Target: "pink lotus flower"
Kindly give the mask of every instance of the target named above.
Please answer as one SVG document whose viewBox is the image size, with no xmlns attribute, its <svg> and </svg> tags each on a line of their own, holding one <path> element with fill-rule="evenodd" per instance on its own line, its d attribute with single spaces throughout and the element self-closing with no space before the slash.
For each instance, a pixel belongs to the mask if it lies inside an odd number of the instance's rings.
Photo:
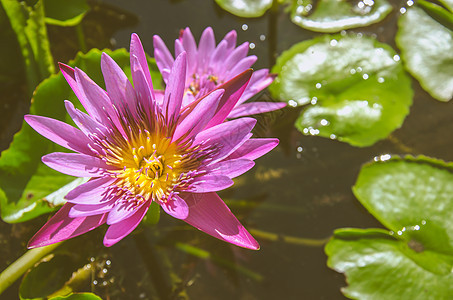
<svg viewBox="0 0 453 300">
<path fill-rule="evenodd" d="M 221 84 L 233 78 L 251 67 L 257 59 L 255 55 L 247 56 L 250 43 L 246 42 L 236 48 L 236 42 L 237 34 L 234 30 L 229 32 L 217 46 L 212 28 L 208 27 L 204 31 L 201 36 L 198 49 L 194 38 L 189 28 L 182 31 L 180 37 L 175 42 L 175 54 L 176 56 L 185 51 L 187 54 L 188 60 L 187 75 L 185 85 L 185 91 L 183 103 L 188 104 L 203 97 Z M 257 102 L 243 103 L 271 84 L 275 78 L 275 74 L 269 74 L 269 69 L 262 69 L 254 72 L 244 92 L 231 112 L 229 113 L 228 118 L 233 118 L 261 113 L 276 110 L 286 106 L 286 103 L 278 102 Z M 164 82 L 168 84 L 170 71 L 174 64 L 174 59 L 167 47 L 160 37 L 156 35 L 154 38 L 154 54 L 157 65 L 163 77 Z"/>
<path fill-rule="evenodd" d="M 37 132 L 56 143 L 78 153 L 53 153 L 43 156 L 42 161 L 51 168 L 66 174 L 79 177 L 90 177 L 89 181 L 76 187 L 65 196 L 67 202 L 38 232 L 29 242 L 30 248 L 43 246 L 80 235 L 105 223 L 109 225 L 104 240 L 104 246 L 110 246 L 118 242 L 135 229 L 146 213 L 152 201 L 158 202 L 165 212 L 217 238 L 245 248 L 258 249 L 259 245 L 235 217 L 215 192 L 233 185 L 232 179 L 250 169 L 254 164 L 253 160 L 268 152 L 278 144 L 278 139 L 252 139 L 250 132 L 256 122 L 253 118 L 245 118 L 224 122 L 243 92 L 252 72 L 246 71 L 188 106 L 182 106 L 186 68 L 186 53 L 182 52 L 176 59 L 168 76 L 163 102 L 159 105 L 155 100 L 150 74 L 142 45 L 137 35 L 132 34 L 130 55 L 133 86 L 118 65 L 103 52 L 101 64 L 107 91 L 103 90 L 79 69 L 60 64 L 61 71 L 88 114 L 81 112 L 69 101 L 65 102 L 67 111 L 79 129 L 57 120 L 41 116 L 27 115 L 25 119 Z"/>
</svg>

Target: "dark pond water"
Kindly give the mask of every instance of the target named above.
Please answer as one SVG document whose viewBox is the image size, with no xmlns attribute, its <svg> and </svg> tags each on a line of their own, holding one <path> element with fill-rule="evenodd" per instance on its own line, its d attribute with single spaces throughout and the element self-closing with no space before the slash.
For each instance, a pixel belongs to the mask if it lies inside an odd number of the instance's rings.
<svg viewBox="0 0 453 300">
<path fill-rule="evenodd" d="M 95 292 L 105 299 L 269 299 L 343 299 L 340 288 L 346 285 L 344 276 L 328 269 L 323 247 L 326 240 L 336 228 L 351 227 L 382 227 L 356 200 L 351 190 L 362 164 L 381 154 L 424 154 L 449 161 L 453 161 L 453 106 L 433 99 L 413 80 L 415 94 L 413 106 L 401 129 L 396 130 L 389 138 L 370 147 L 358 148 L 333 140 L 304 136 L 292 126 L 299 110 L 291 108 L 259 116 L 255 135 L 277 137 L 282 141 L 276 150 L 259 159 L 251 171 L 237 179 L 233 187 L 220 193 L 234 212 L 262 245 L 260 251 L 251 251 L 236 247 L 210 237 L 162 213 L 160 223 L 154 226 L 142 225 L 121 242 L 109 249 L 101 246 L 105 227 L 65 243 L 58 251 L 72 258 L 60 268 L 75 269 L 93 261 L 94 270 L 89 284 L 81 289 Z M 271 67 L 275 58 L 275 52 L 280 53 L 295 43 L 319 35 L 294 25 L 283 10 L 257 19 L 242 19 L 224 12 L 211 0 L 137 1 L 110 0 L 91 3 L 94 8 L 85 18 L 84 27 L 88 47 L 128 48 L 131 32 L 139 33 L 147 53 L 152 54 L 152 36 L 157 33 L 171 46 L 180 29 L 189 26 L 197 39 L 205 27 L 212 26 L 218 40 L 231 29 L 237 30 L 239 42 L 250 41 L 256 45 L 249 53 L 259 56 L 256 68 Z M 26 242 L 45 221 L 47 215 L 30 222 L 12 225 L 0 222 L 0 265 L 2 269 L 24 253 Z M 1 122 L 2 149 L 6 148 L 13 134 L 17 130 L 28 107 L 16 87 L 16 96 L 3 97 L 2 119 L 8 117 L 8 122 Z M 74 28 L 48 28 L 55 60 L 66 61 L 73 57 L 78 47 Z M 376 35 L 378 40 L 390 44 L 395 50 L 394 37 L 398 12 L 402 2 L 394 1 L 395 11 L 381 23 L 354 31 Z M 17 299 L 17 282 L 2 295 L 2 299 Z M 269 98 L 268 93 L 259 96 Z"/>
</svg>

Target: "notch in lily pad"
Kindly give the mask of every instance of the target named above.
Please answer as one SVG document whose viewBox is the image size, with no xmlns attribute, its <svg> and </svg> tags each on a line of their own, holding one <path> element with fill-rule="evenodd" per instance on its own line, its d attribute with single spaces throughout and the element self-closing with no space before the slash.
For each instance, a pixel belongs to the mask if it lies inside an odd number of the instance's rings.
<svg viewBox="0 0 453 300">
<path fill-rule="evenodd" d="M 275 98 L 288 102 L 289 106 L 305 106 L 295 124 L 297 129 L 307 135 L 317 135 L 342 141 L 358 147 L 369 146 L 382 139 L 401 126 L 411 106 L 413 94 L 410 80 L 403 68 L 398 55 L 391 47 L 372 38 L 360 35 L 326 35 L 296 44 L 280 56 L 272 70 L 273 73 L 278 73 L 278 77 L 270 87 L 270 91 Z"/>
<path fill-rule="evenodd" d="M 453 264 L 453 234 L 451 230 L 453 223 L 453 200 L 453 164 L 422 156 L 416 158 L 408 156 L 403 158 L 397 156 L 383 162 L 379 161 L 363 166 L 353 190 L 355 195 L 362 205 L 388 229 L 342 229 L 336 230 L 333 237 L 326 246 L 325 250 L 328 257 L 328 266 L 346 275 L 348 284 L 342 291 L 348 298 L 360 299 L 448 299 L 453 292 L 453 276 L 451 272 Z"/>
</svg>

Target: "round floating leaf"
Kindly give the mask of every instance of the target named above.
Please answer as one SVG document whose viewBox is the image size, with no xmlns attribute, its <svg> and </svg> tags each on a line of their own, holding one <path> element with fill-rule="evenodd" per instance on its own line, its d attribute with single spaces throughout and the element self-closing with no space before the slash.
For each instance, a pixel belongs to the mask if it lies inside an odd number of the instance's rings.
<svg viewBox="0 0 453 300">
<path fill-rule="evenodd" d="M 272 5 L 273 0 L 215 0 L 218 5 L 223 9 L 237 16 L 242 17 L 259 17 L 263 15 Z"/>
<path fill-rule="evenodd" d="M 358 178 L 353 190 L 357 198 L 367 209 L 373 215 L 385 226 L 406 241 L 415 241 L 421 244 L 423 248 L 442 253 L 453 255 L 453 201 L 453 171 L 451 165 L 447 165 L 439 161 L 422 157 L 414 159 L 409 157 L 405 159 L 397 158 L 384 162 L 370 164 L 363 167 Z"/>
<path fill-rule="evenodd" d="M 44 0 L 45 16 L 46 16 L 45 20 L 47 24 L 62 26 L 74 26 L 80 23 L 85 15 L 88 11 L 89 7 L 85 0 L 67 0 L 63 1 L 59 0 Z"/>
<path fill-rule="evenodd" d="M 328 257 L 328 266 L 346 275 L 349 286 L 342 289 L 345 296 L 354 299 L 367 299 L 371 300 L 392 299 L 410 299 L 414 300 L 439 299 L 449 299 L 453 293 L 453 276 L 450 271 L 453 257 L 433 254 L 426 251 L 420 252 L 411 248 L 407 243 L 394 238 L 383 230 L 375 229 L 342 229 L 335 231 L 334 236 L 324 248 Z M 438 273 L 424 267 L 432 264 L 438 268 Z M 420 264 L 416 259 L 420 261 L 425 260 L 425 266 Z"/>
<path fill-rule="evenodd" d="M 392 6 L 385 0 L 363 1 L 353 1 L 321 0 L 317 1 L 309 0 L 292 0 L 291 13 L 292 22 L 306 29 L 321 32 L 327 32 L 331 33 L 346 29 L 367 26 L 380 21 L 386 17 L 392 10 Z"/>
<path fill-rule="evenodd" d="M 0 198 L 1 216 L 4 221 L 11 223 L 22 222 L 36 217 L 42 214 L 56 210 L 55 205 L 63 202 L 62 198 L 68 190 L 64 187 L 74 180 L 74 177 L 65 175 L 51 169 L 41 162 L 41 157 L 47 153 L 66 150 L 43 137 L 34 131 L 29 125 L 24 122 L 21 129 L 15 136 L 9 148 L 1 153 L 0 162 Z M 31 114 L 45 116 L 61 120 L 71 121 L 64 108 L 64 100 L 68 99 L 81 109 L 82 107 L 62 75 L 58 73 L 43 81 L 36 89 L 30 109 Z M 75 59 L 70 65 L 79 67 L 83 70 L 96 82 L 101 86 L 104 84 L 100 66 L 101 50 L 94 49 L 85 54 L 79 53 Z M 127 50 L 122 49 L 114 51 L 103 50 L 108 54 L 121 66 L 128 76 L 130 75 L 129 56 Z M 154 60 L 149 59 L 150 66 L 155 87 L 160 88 L 161 77 Z"/>
<path fill-rule="evenodd" d="M 353 190 L 355 195 L 371 214 L 390 230 L 390 232 L 380 229 L 345 229 L 337 230 L 325 249 L 329 257 L 328 264 L 331 268 L 346 274 L 349 286 L 343 290 L 347 297 L 362 299 L 449 299 L 453 292 L 453 276 L 451 271 L 453 266 L 453 234 L 451 230 L 453 222 L 453 164 L 424 157 L 410 157 L 402 158 L 396 157 L 386 161 L 373 163 L 363 166 Z"/>
<path fill-rule="evenodd" d="M 441 101 L 448 101 L 452 99 L 453 95 L 453 30 L 439 23 L 432 18 L 423 10 L 417 7 L 411 7 L 405 14 L 401 16 L 398 22 L 398 30 L 396 38 L 397 45 L 401 50 L 402 57 L 409 72 L 419 81 L 421 86 L 435 98 Z M 443 10 L 443 14 L 448 14 L 453 21 L 453 14 L 442 8 L 438 7 L 431 10 Z M 453 22 L 449 24 L 453 27 Z"/>
<path fill-rule="evenodd" d="M 298 43 L 279 57 L 271 72 L 279 74 L 270 89 L 274 97 L 287 101 L 292 106 L 312 104 L 304 109 L 296 122 L 296 127 L 305 134 L 318 135 L 325 137 L 336 138 L 356 146 L 368 146 L 386 137 L 394 130 L 401 126 L 412 102 L 413 93 L 410 80 L 404 71 L 397 55 L 388 45 L 380 43 L 371 38 L 365 37 L 333 35 L 325 35 L 315 39 Z"/>
</svg>

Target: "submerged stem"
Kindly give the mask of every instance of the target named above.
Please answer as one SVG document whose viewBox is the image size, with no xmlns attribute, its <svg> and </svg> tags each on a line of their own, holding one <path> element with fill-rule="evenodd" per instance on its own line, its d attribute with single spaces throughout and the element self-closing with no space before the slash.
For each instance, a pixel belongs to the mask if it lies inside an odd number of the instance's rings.
<svg viewBox="0 0 453 300">
<path fill-rule="evenodd" d="M 282 241 L 287 243 L 300 245 L 314 247 L 320 247 L 325 245 L 329 241 L 330 237 L 322 239 L 316 239 L 302 238 L 278 234 L 259 230 L 255 229 L 249 229 L 249 232 L 253 235 L 259 238 L 268 240 L 273 241 Z"/>
<path fill-rule="evenodd" d="M 41 259 L 45 256 L 51 252 L 61 244 L 61 242 L 54 244 L 29 250 L 23 255 L 5 269 L 0 275 L 0 295 L 5 290 L 19 278 L 24 273 Z"/>
</svg>

